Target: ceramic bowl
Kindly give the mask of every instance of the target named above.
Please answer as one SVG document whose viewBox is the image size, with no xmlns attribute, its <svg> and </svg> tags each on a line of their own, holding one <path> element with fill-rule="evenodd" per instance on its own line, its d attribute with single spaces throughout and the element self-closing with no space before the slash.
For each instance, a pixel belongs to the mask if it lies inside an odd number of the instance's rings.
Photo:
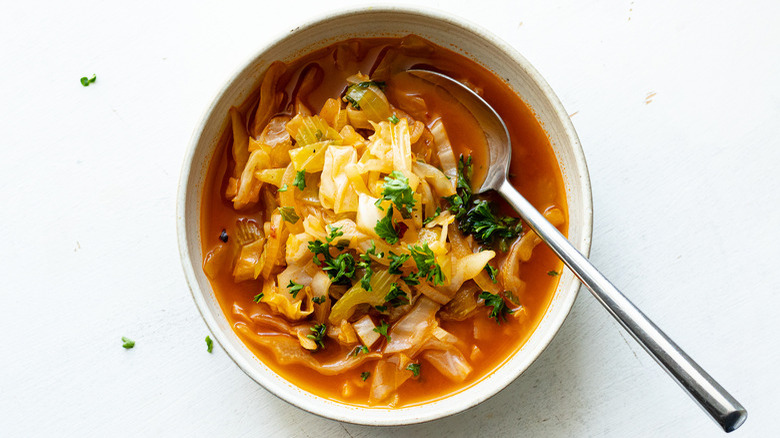
<svg viewBox="0 0 780 438">
<path fill-rule="evenodd" d="M 351 406 L 317 396 L 295 386 L 275 373 L 254 356 L 232 330 L 201 267 L 203 255 L 199 236 L 201 196 L 210 160 L 216 149 L 220 135 L 227 125 L 229 108 L 242 102 L 258 85 L 262 74 L 273 60 L 291 61 L 304 54 L 344 39 L 356 37 L 398 37 L 415 34 L 471 58 L 503 78 L 532 109 L 546 131 L 563 174 L 570 217 L 568 235 L 571 242 L 586 255 L 589 251 L 592 227 L 591 191 L 586 164 L 577 136 L 567 113 L 550 87 L 535 69 L 516 50 L 485 30 L 460 18 L 436 12 L 406 8 L 384 7 L 356 10 L 330 15 L 296 28 L 259 51 L 227 81 L 207 109 L 193 136 L 185 157 L 180 181 L 177 209 L 178 240 L 184 271 L 194 299 L 207 325 L 220 345 L 245 373 L 272 393 L 292 404 L 317 415 L 345 422 L 372 425 L 401 425 L 433 420 L 463 411 L 494 395 L 522 374 L 543 351 L 558 331 L 574 303 L 580 284 L 568 270 L 563 273 L 551 303 L 538 327 L 522 347 L 481 380 L 450 396 L 423 404 L 398 408 L 370 408 Z"/>
</svg>

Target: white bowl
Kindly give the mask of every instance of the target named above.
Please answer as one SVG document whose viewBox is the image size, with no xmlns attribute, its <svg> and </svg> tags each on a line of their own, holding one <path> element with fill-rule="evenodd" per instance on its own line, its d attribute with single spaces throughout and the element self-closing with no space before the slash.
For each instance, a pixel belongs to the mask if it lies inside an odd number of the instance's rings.
<svg viewBox="0 0 780 438">
<path fill-rule="evenodd" d="M 258 84 L 262 73 L 274 60 L 291 61 L 304 54 L 344 39 L 355 37 L 398 37 L 415 34 L 471 58 L 495 73 L 500 78 L 506 78 L 509 84 L 533 110 L 546 130 L 563 174 L 569 213 L 568 239 L 585 255 L 589 253 L 592 228 L 592 208 L 590 182 L 583 153 L 569 117 L 553 91 L 536 70 L 514 49 L 485 30 L 454 16 L 408 8 L 383 7 L 357 10 L 330 15 L 297 28 L 261 50 L 230 78 L 209 107 L 194 133 L 182 169 L 177 205 L 177 223 L 179 248 L 185 274 L 195 301 L 206 323 L 220 345 L 244 372 L 272 393 L 292 404 L 317 415 L 351 423 L 374 425 L 399 425 L 429 421 L 457 413 L 476 405 L 500 391 L 519 376 L 543 351 L 558 331 L 574 303 L 580 284 L 568 270 L 563 273 L 551 303 L 538 327 L 525 344 L 499 367 L 474 384 L 448 397 L 420 405 L 397 408 L 366 408 L 347 405 L 317 396 L 297 387 L 275 373 L 255 357 L 232 330 L 201 267 L 203 255 L 201 247 L 199 221 L 202 192 L 210 160 L 216 149 L 220 135 L 227 125 L 229 108 L 242 102 Z"/>
</svg>

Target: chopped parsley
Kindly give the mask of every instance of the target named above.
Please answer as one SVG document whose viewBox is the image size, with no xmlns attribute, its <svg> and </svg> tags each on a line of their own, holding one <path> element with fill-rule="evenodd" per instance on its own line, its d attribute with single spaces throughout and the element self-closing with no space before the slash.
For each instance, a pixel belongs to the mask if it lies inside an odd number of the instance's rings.
<svg viewBox="0 0 780 438">
<path fill-rule="evenodd" d="M 399 123 L 400 119 L 398 118 L 396 114 L 394 114 L 390 117 L 388 117 L 388 120 L 391 122 L 389 123 L 395 124 Z"/>
<path fill-rule="evenodd" d="M 286 192 L 288 190 L 288 186 L 287 184 L 283 184 L 277 191 L 278 192 Z"/>
<path fill-rule="evenodd" d="M 368 291 L 372 290 L 370 282 L 373 272 L 371 265 L 372 259 L 371 257 L 372 255 L 378 258 L 382 258 L 384 253 L 377 253 L 375 243 L 372 239 L 371 243 L 371 247 L 365 253 L 360 255 L 359 258 L 362 260 L 356 265 L 359 267 L 364 269 L 364 274 L 361 280 L 361 286 L 364 290 Z"/>
<path fill-rule="evenodd" d="M 323 322 L 322 324 L 317 324 L 309 329 L 314 333 L 306 335 L 306 337 L 315 341 L 319 348 L 324 348 L 324 341 L 326 333 L 326 326 Z"/>
<path fill-rule="evenodd" d="M 506 321 L 506 313 L 512 314 L 514 311 L 508 308 L 503 298 L 498 294 L 493 294 L 484 291 L 478 296 L 485 301 L 485 306 L 489 306 L 492 307 L 489 317 L 494 318 L 499 325 L 502 320 Z"/>
<path fill-rule="evenodd" d="M 383 313 L 387 312 L 388 309 L 387 306 L 382 305 L 378 305 L 373 307 L 379 312 Z"/>
<path fill-rule="evenodd" d="M 401 275 L 402 273 L 401 268 L 406 261 L 410 258 L 410 254 L 403 254 L 397 255 L 392 252 L 388 252 L 388 258 L 390 259 L 390 263 L 388 271 L 390 274 L 397 275 Z"/>
<path fill-rule="evenodd" d="M 406 219 L 410 218 L 415 204 L 414 198 L 414 194 L 409 184 L 408 178 L 399 171 L 394 171 L 384 178 L 385 182 L 383 185 L 382 198 L 377 200 L 376 205 L 379 206 L 382 201 L 387 200 L 392 202 L 402 215 Z"/>
<path fill-rule="evenodd" d="M 344 233 L 341 231 L 341 227 L 332 227 L 332 225 L 329 229 L 329 234 L 326 238 L 326 239 L 329 244 L 338 237 L 343 236 Z"/>
<path fill-rule="evenodd" d="M 323 296 L 312 297 L 312 301 L 317 304 L 321 304 L 325 302 L 327 297 Z"/>
<path fill-rule="evenodd" d="M 444 284 L 444 276 L 440 266 L 436 263 L 434 254 L 426 242 L 421 245 L 407 245 L 418 268 L 417 278 L 424 278 L 432 282 L 436 285 L 440 285 Z"/>
<path fill-rule="evenodd" d="M 392 245 L 398 242 L 399 236 L 395 229 L 395 225 L 392 220 L 393 210 L 392 206 L 388 208 L 386 216 L 382 219 L 378 221 L 374 229 L 378 236 L 383 239 L 389 244 Z"/>
<path fill-rule="evenodd" d="M 86 87 L 95 82 L 96 80 L 96 74 L 93 74 L 92 77 L 84 77 L 80 78 L 80 81 L 83 86 Z M 125 347 L 128 348 L 133 348 L 131 347 Z"/>
<path fill-rule="evenodd" d="M 441 207 L 437 207 L 435 212 L 434 215 L 431 216 L 427 218 L 423 221 L 423 226 L 424 226 L 431 222 L 440 215 L 441 211 Z"/>
<path fill-rule="evenodd" d="M 419 275 L 419 271 L 418 273 L 412 273 L 406 276 L 402 276 L 401 278 L 407 285 L 411 286 L 415 286 L 420 284 L 418 279 Z"/>
<path fill-rule="evenodd" d="M 507 299 L 514 304 L 519 306 L 520 304 L 519 300 L 515 294 L 511 291 L 508 290 L 504 291 L 504 294 Z"/>
<path fill-rule="evenodd" d="M 304 286 L 302 284 L 298 284 L 290 280 L 289 284 L 287 285 L 288 291 L 292 296 L 294 299 L 297 298 L 298 293 L 302 290 Z"/>
<path fill-rule="evenodd" d="M 560 274 L 556 271 L 552 270 L 553 271 L 548 271 L 547 275 L 548 274 L 550 276 L 557 276 Z"/>
<path fill-rule="evenodd" d="M 360 376 L 361 376 L 362 381 L 365 381 L 370 377 L 371 373 L 367 371 L 363 372 L 362 372 Z"/>
<path fill-rule="evenodd" d="M 130 349 L 134 347 L 135 343 L 136 342 L 126 337 L 122 337 L 121 339 L 123 343 L 123 348 L 128 349 Z"/>
<path fill-rule="evenodd" d="M 409 304 L 409 301 L 406 293 L 399 287 L 397 283 L 393 283 L 388 294 L 386 295 L 384 299 L 386 303 L 394 307 L 398 307 L 402 305 Z"/>
<path fill-rule="evenodd" d="M 353 256 L 348 253 L 342 253 L 337 257 L 333 257 L 330 253 L 330 246 L 318 240 L 309 242 L 309 250 L 315 254 L 314 261 L 316 265 L 321 267 L 322 269 L 329 277 L 334 284 L 347 285 L 351 285 L 350 279 L 354 276 L 356 264 Z M 323 255 L 322 259 L 317 255 Z"/>
<path fill-rule="evenodd" d="M 464 234 L 471 235 L 480 243 L 486 245 L 491 245 L 498 243 L 501 250 L 505 252 L 508 248 L 508 242 L 521 234 L 522 230 L 522 223 L 516 218 L 509 216 L 500 216 L 496 214 L 487 200 L 474 198 L 470 184 L 472 173 L 472 156 L 465 158 L 461 156 L 458 165 L 458 173 L 456 194 L 446 198 L 450 205 L 449 209 L 455 216 L 458 221 L 459 228 Z"/>
<path fill-rule="evenodd" d="M 304 190 L 306 186 L 305 177 L 306 173 L 305 170 L 302 170 L 297 172 L 293 182 L 293 185 L 297 187 L 298 189 L 302 191 Z"/>
<path fill-rule="evenodd" d="M 497 280 L 496 275 L 498 271 L 497 269 L 488 263 L 488 264 L 485 265 L 484 269 L 488 274 L 493 283 L 497 283 Z"/>
<path fill-rule="evenodd" d="M 351 353 L 351 356 L 357 356 L 362 353 L 366 354 L 369 353 L 369 349 L 365 345 L 361 345 L 356 347 L 355 348 Z"/>
<path fill-rule="evenodd" d="M 408 370 L 412 372 L 414 377 L 418 377 L 420 373 L 420 364 L 409 364 L 406 368 L 406 370 Z"/>
<path fill-rule="evenodd" d="M 381 323 L 379 326 L 374 328 L 373 331 L 378 333 L 386 338 L 389 343 L 391 339 L 391 338 L 389 334 L 388 333 L 389 326 L 386 321 L 381 321 Z"/>
<path fill-rule="evenodd" d="M 207 347 L 207 351 L 208 353 L 212 353 L 213 349 L 213 343 L 212 339 L 208 336 L 206 336 L 205 340 Z"/>
<path fill-rule="evenodd" d="M 264 293 L 260 293 L 254 296 L 253 301 L 253 302 L 257 303 L 261 302 L 262 298 L 264 297 Z"/>
<path fill-rule="evenodd" d="M 282 219 L 287 222 L 294 224 L 300 219 L 296 213 L 294 208 L 289 206 L 279 208 Z"/>
</svg>

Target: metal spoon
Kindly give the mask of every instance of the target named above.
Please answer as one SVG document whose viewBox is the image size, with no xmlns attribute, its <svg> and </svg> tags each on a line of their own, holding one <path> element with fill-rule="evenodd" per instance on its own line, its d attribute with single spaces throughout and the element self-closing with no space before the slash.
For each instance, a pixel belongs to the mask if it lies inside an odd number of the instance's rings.
<svg viewBox="0 0 780 438">
<path fill-rule="evenodd" d="M 474 116 L 485 132 L 489 149 L 490 163 L 483 185 L 474 193 L 481 193 L 491 190 L 497 191 L 518 211 L 521 217 L 558 256 L 612 315 L 709 415 L 727 432 L 735 430 L 745 422 L 747 415 L 745 408 L 670 339 L 603 275 L 550 223 L 507 181 L 511 152 L 511 146 L 508 131 L 501 118 L 489 104 L 465 85 L 447 76 L 427 70 L 409 70 L 408 73 L 442 87 L 467 108 Z"/>
</svg>

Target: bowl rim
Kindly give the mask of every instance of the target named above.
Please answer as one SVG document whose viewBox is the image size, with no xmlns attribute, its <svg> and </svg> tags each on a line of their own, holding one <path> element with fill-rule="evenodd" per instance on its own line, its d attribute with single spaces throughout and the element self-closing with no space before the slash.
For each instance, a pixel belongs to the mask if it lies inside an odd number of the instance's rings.
<svg viewBox="0 0 780 438">
<path fill-rule="evenodd" d="M 223 95 L 231 88 L 238 78 L 270 49 L 293 35 L 335 18 L 367 12 L 376 13 L 389 12 L 421 16 L 466 29 L 480 36 L 503 52 L 523 69 L 538 87 L 553 109 L 554 117 L 560 120 L 563 127 L 563 136 L 570 141 L 573 157 L 579 173 L 573 177 L 581 184 L 583 214 L 582 239 L 574 245 L 588 258 L 591 249 L 593 222 L 593 201 L 589 172 L 582 147 L 570 117 L 552 88 L 531 63 L 512 46 L 485 28 L 464 18 L 436 8 L 404 5 L 381 4 L 364 7 L 350 7 L 317 15 L 288 31 L 278 33 L 248 56 L 219 87 L 194 128 L 186 150 L 178 184 L 176 210 L 176 220 L 179 254 L 189 290 L 199 312 L 211 334 L 237 366 L 250 378 L 273 395 L 298 408 L 324 418 L 354 424 L 380 426 L 393 426 L 423 423 L 447 417 L 473 408 L 502 391 L 521 376 L 543 353 L 560 331 L 561 326 L 570 313 L 581 286 L 575 278 L 567 288 L 558 292 L 563 296 L 557 305 L 562 307 L 548 323 L 550 327 L 549 335 L 541 340 L 538 349 L 523 369 L 517 371 L 513 377 L 494 389 L 480 393 L 465 405 L 460 405 L 426 415 L 412 417 L 402 421 L 367 420 L 356 415 L 349 417 L 297 403 L 290 394 L 283 391 L 275 391 L 259 379 L 252 367 L 240 360 L 239 355 L 220 328 L 206 301 L 205 293 L 200 289 L 193 266 L 188 245 L 186 213 L 188 188 L 187 184 L 193 171 L 193 163 L 198 144 L 209 119 Z M 448 399 L 470 388 L 465 388 L 443 398 L 420 404 L 426 405 Z M 375 409 L 355 406 L 355 413 Z M 477 387 L 489 374 L 472 385 Z"/>
</svg>

